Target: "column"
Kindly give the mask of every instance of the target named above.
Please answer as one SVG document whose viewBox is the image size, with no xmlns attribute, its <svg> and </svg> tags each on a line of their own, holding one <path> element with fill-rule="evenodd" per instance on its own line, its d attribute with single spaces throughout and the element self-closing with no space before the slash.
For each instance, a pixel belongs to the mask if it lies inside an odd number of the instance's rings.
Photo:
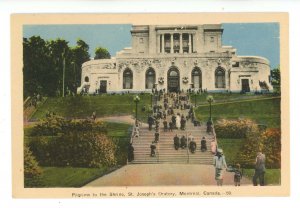
<svg viewBox="0 0 300 208">
<path fill-rule="evenodd" d="M 158 54 L 162 51 L 160 51 L 161 46 L 160 37 L 162 36 L 158 35 L 156 37 L 156 49 L 155 53 Z"/>
<path fill-rule="evenodd" d="M 183 34 L 181 34 L 183 33 L 179 34 L 180 38 L 180 49 L 179 53 L 183 53 L 183 47 L 182 38 Z"/>
<path fill-rule="evenodd" d="M 164 38 L 164 34 L 162 34 L 162 53 L 165 53 Z"/>
<path fill-rule="evenodd" d="M 171 34 L 171 49 L 170 53 L 174 53 L 173 48 L 173 34 Z"/>
<path fill-rule="evenodd" d="M 192 46 L 191 48 L 192 44 L 191 39 L 191 34 L 189 34 L 189 44 L 188 42 L 189 48 L 189 53 L 193 52 L 191 50 Z"/>
</svg>

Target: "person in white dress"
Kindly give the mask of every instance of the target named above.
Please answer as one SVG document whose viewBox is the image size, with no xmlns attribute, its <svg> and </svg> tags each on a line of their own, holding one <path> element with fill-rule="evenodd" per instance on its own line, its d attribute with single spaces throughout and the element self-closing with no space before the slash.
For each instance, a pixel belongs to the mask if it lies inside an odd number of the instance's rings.
<svg viewBox="0 0 300 208">
<path fill-rule="evenodd" d="M 180 122 L 181 120 L 180 115 L 177 114 L 176 119 L 176 128 L 179 129 L 180 127 Z"/>
</svg>

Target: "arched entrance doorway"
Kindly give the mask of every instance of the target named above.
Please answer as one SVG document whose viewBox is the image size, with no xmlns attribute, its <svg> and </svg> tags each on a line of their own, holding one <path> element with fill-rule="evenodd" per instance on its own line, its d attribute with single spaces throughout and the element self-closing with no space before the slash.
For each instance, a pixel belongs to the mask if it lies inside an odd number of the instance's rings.
<svg viewBox="0 0 300 208">
<path fill-rule="evenodd" d="M 145 84 L 145 88 L 148 89 L 153 89 L 155 86 L 156 75 L 154 70 L 153 68 L 149 68 L 146 72 Z"/>
<path fill-rule="evenodd" d="M 201 71 L 199 67 L 195 67 L 192 71 L 192 78 L 193 88 L 198 89 L 202 89 L 202 75 Z"/>
<path fill-rule="evenodd" d="M 168 74 L 168 91 L 171 92 L 179 92 L 180 90 L 180 77 L 179 70 L 177 68 L 173 67 L 169 69 Z"/>
</svg>

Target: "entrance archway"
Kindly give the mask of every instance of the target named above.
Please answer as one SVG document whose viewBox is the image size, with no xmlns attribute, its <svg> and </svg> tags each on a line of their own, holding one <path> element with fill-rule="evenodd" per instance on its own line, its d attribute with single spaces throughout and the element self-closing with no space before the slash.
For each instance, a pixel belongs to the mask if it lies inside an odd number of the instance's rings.
<svg viewBox="0 0 300 208">
<path fill-rule="evenodd" d="M 168 91 L 171 92 L 179 92 L 180 90 L 180 75 L 179 70 L 175 67 L 171 67 L 168 72 L 168 78 L 167 76 L 168 82 Z"/>
</svg>

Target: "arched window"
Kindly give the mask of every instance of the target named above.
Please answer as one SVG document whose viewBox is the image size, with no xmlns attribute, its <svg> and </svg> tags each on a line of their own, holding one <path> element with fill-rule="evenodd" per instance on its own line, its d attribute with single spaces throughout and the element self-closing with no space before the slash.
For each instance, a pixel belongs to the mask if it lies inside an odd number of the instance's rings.
<svg viewBox="0 0 300 208">
<path fill-rule="evenodd" d="M 128 68 L 124 70 L 123 75 L 123 89 L 132 89 L 133 87 L 133 76 L 132 71 Z"/>
<path fill-rule="evenodd" d="M 197 89 L 201 89 L 202 87 L 202 75 L 201 71 L 199 67 L 195 67 L 192 71 L 192 78 L 193 88 Z"/>
<path fill-rule="evenodd" d="M 145 86 L 146 89 L 150 89 L 154 88 L 155 84 L 156 76 L 155 72 L 153 68 L 149 68 L 146 72 L 146 76 L 145 81 L 146 79 Z"/>
<path fill-rule="evenodd" d="M 171 67 L 168 72 L 167 83 L 168 81 L 168 91 L 171 92 L 179 92 L 180 90 L 180 84 L 179 80 L 180 76 L 179 71 L 177 67 Z"/>
<path fill-rule="evenodd" d="M 219 67 L 218 67 L 215 72 L 215 87 L 218 88 L 225 88 L 225 70 L 223 68 Z"/>
<path fill-rule="evenodd" d="M 84 78 L 85 82 L 89 82 L 89 77 L 87 76 Z"/>
</svg>

